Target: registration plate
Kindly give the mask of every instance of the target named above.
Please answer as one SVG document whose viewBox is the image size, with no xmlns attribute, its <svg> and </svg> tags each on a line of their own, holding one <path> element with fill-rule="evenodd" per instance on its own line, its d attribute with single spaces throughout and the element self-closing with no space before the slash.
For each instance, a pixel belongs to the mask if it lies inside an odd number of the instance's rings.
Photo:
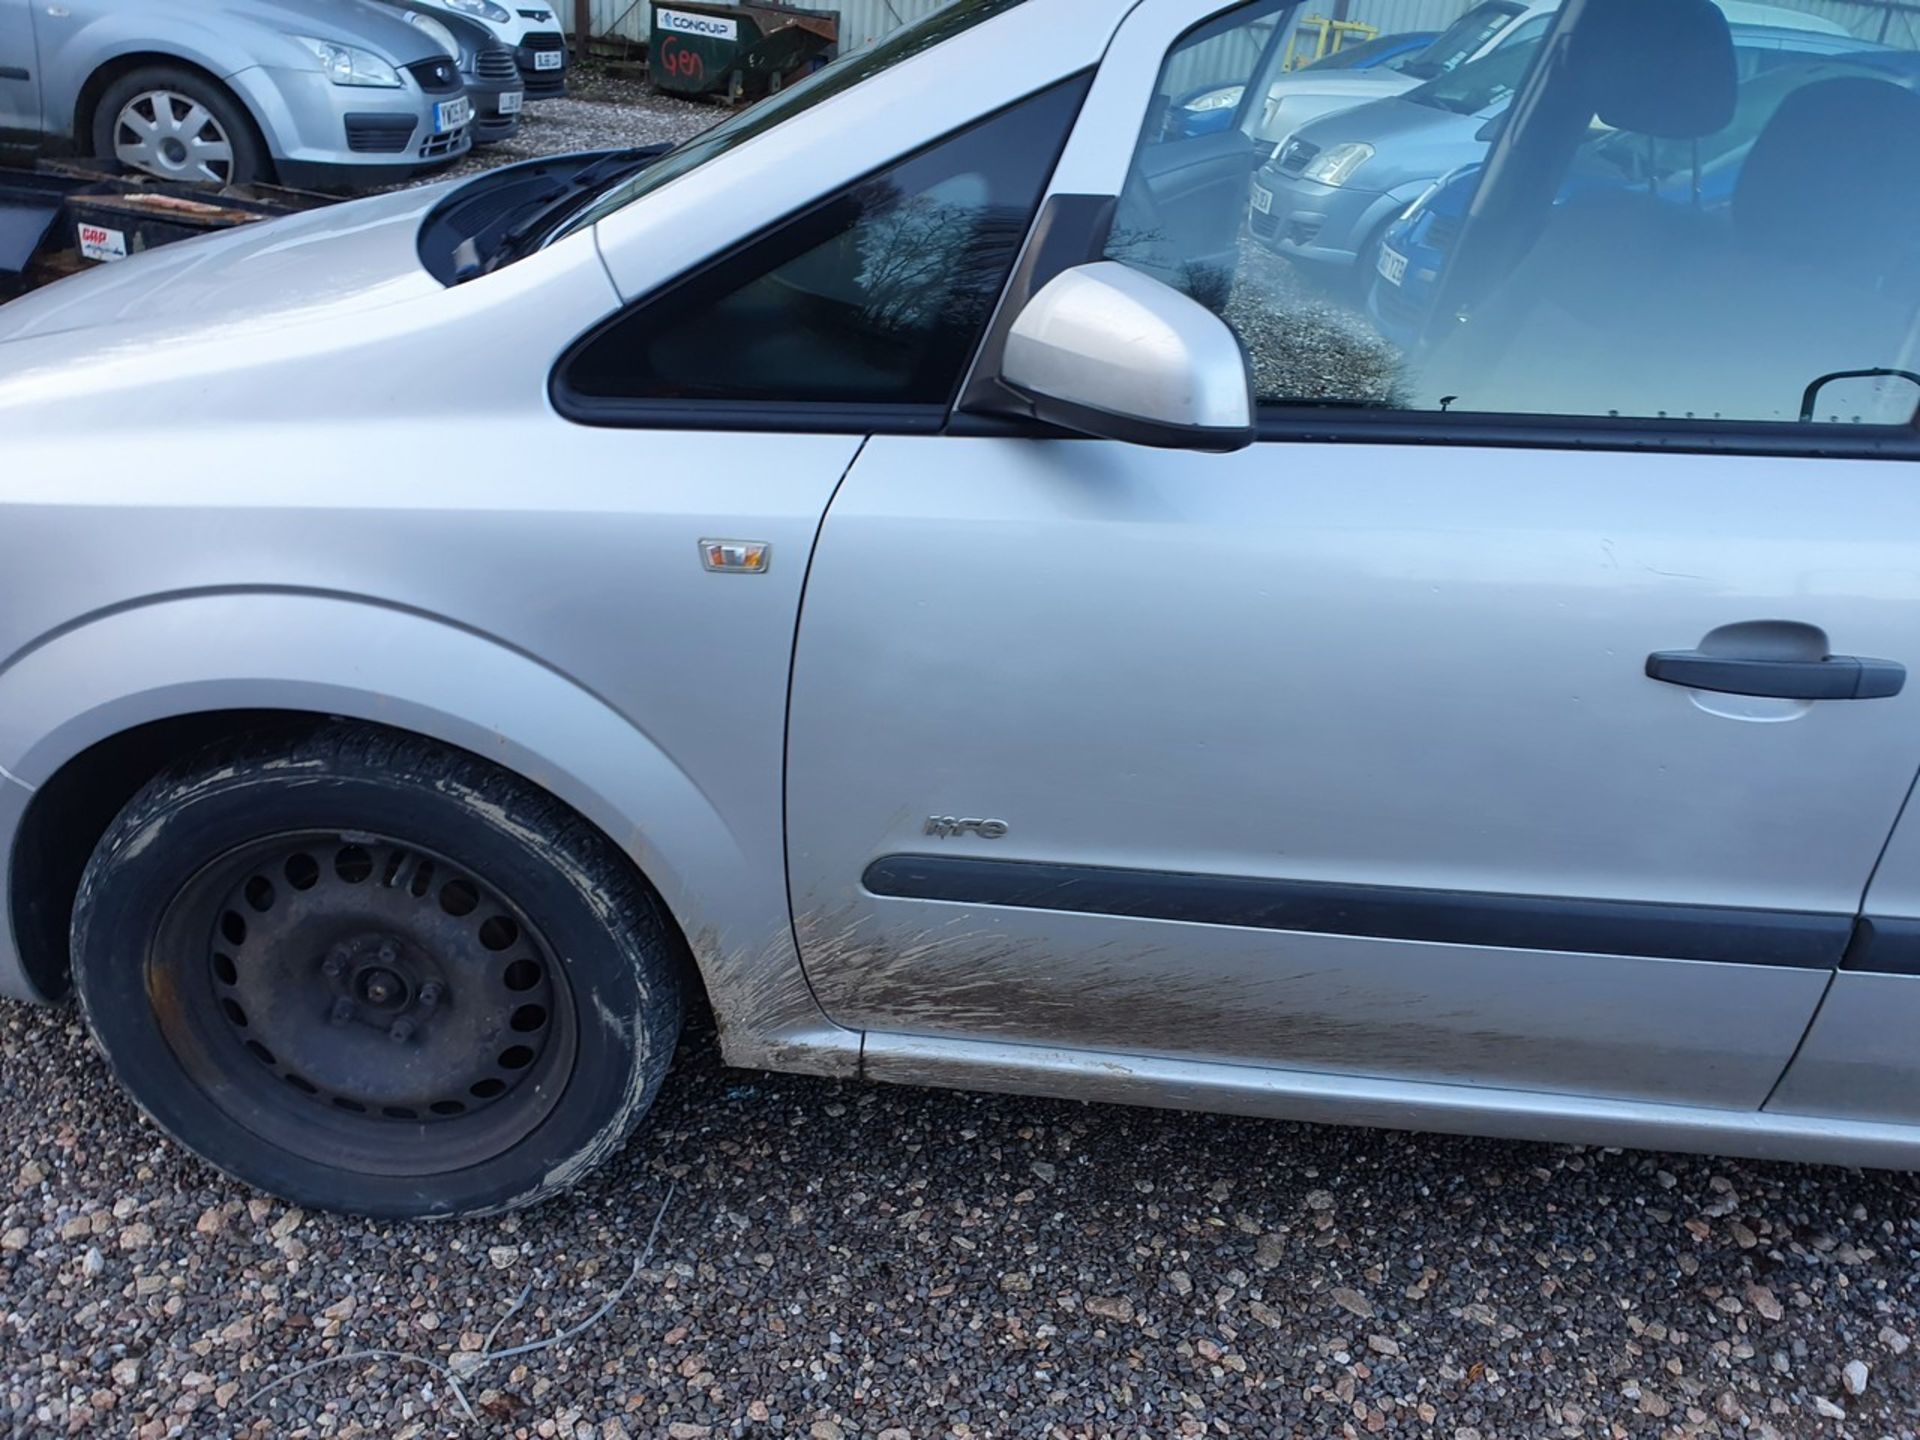
<svg viewBox="0 0 1920 1440">
<path fill-rule="evenodd" d="M 1255 184 L 1252 188 L 1251 195 L 1252 208 L 1262 214 L 1270 214 L 1272 199 L 1272 193 L 1268 190 Z"/>
<path fill-rule="evenodd" d="M 450 131 L 466 125 L 472 120 L 473 111 L 470 99 L 464 96 L 459 99 L 437 103 L 434 108 L 434 129 L 439 132 Z"/>
<path fill-rule="evenodd" d="M 536 71 L 552 71 L 562 69 L 564 62 L 564 52 L 558 50 L 534 52 L 534 67 Z"/>
<path fill-rule="evenodd" d="M 1377 263 L 1378 274 L 1389 283 L 1398 286 L 1403 282 L 1407 266 L 1407 257 L 1389 247 L 1383 245 Z"/>
<path fill-rule="evenodd" d="M 524 106 L 524 90 L 514 90 L 501 93 L 499 100 L 499 107 L 500 113 L 509 115 L 521 113 Z"/>
</svg>

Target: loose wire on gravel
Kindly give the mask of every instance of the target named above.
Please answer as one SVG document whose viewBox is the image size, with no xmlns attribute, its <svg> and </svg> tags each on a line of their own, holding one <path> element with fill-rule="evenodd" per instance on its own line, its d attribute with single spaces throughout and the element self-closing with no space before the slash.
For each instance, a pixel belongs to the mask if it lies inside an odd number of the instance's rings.
<svg viewBox="0 0 1920 1440">
<path fill-rule="evenodd" d="M 498 1319 L 479 1352 L 454 1356 L 451 1363 L 411 1352 L 380 1348 L 358 1350 L 314 1360 L 256 1389 L 242 1404 L 249 1409 L 267 1394 L 310 1373 L 326 1367 L 366 1360 L 388 1359 L 422 1367 L 443 1377 L 468 1420 L 479 1420 L 460 1381 L 469 1380 L 493 1362 L 549 1349 L 587 1332 L 608 1315 L 626 1295 L 650 1261 L 661 1228 L 677 1189 L 677 1180 L 671 1182 L 657 1210 L 642 1251 L 634 1259 L 628 1275 L 591 1315 L 554 1335 L 501 1350 L 493 1350 L 493 1342 L 504 1325 L 525 1307 L 533 1291 L 530 1283 Z"/>
</svg>

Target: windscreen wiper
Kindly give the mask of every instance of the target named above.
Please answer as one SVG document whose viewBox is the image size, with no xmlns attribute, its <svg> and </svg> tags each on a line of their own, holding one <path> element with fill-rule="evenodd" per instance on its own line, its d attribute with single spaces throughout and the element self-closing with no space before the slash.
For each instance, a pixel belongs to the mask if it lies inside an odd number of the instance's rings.
<svg viewBox="0 0 1920 1440">
<path fill-rule="evenodd" d="M 521 257 L 524 249 L 606 186 L 617 183 L 648 167 L 674 147 L 662 144 L 614 152 L 553 185 L 532 199 L 532 208 L 522 219 L 504 229 L 483 258 L 478 237 L 471 237 L 456 250 L 456 282 L 494 271 Z"/>
</svg>

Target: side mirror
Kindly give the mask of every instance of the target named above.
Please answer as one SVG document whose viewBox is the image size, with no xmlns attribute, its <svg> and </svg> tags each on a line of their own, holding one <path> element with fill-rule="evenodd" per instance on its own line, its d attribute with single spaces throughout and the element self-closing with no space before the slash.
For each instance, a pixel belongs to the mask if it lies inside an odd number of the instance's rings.
<svg viewBox="0 0 1920 1440">
<path fill-rule="evenodd" d="M 1254 403 L 1250 371 L 1238 340 L 1220 318 L 1195 301 L 1136 269 L 1106 260 L 1069 269 L 1048 282 L 1021 310 L 1008 334 L 999 378 L 1032 405 L 1035 418 L 1089 435 L 1166 448 L 1230 451 L 1249 445 L 1254 437 Z"/>
</svg>

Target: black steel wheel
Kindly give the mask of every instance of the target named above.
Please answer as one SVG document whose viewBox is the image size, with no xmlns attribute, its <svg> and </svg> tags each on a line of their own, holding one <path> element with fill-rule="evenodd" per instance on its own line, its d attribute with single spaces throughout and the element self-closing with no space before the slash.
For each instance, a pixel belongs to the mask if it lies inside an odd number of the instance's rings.
<svg viewBox="0 0 1920 1440">
<path fill-rule="evenodd" d="M 197 758 L 149 784 L 108 831 L 83 878 L 73 937 L 76 987 L 95 1036 L 133 1097 L 173 1136 L 235 1176 L 305 1204 L 382 1215 L 470 1213 L 533 1201 L 604 1159 L 646 1108 L 669 1059 L 679 1020 L 677 953 L 656 900 L 598 834 L 546 795 L 474 758 L 366 727 L 330 725 L 305 736 Z"/>
</svg>

